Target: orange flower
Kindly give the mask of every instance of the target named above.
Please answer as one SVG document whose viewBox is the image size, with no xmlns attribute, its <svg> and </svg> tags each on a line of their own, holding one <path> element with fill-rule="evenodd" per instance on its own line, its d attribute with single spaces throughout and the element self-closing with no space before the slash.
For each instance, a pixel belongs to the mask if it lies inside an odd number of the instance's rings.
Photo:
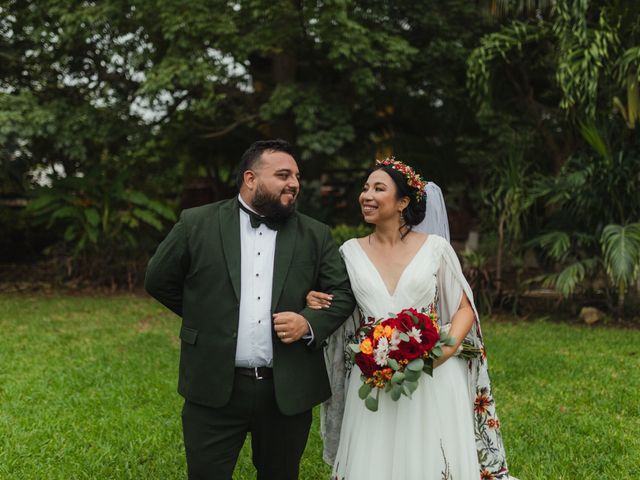
<svg viewBox="0 0 640 480">
<path fill-rule="evenodd" d="M 481 480 L 495 480 L 495 476 L 490 472 L 486 469 L 485 469 L 481 472 L 480 476 Z"/>
<path fill-rule="evenodd" d="M 496 419 L 490 418 L 489 418 L 487 422 L 489 428 L 492 429 L 496 428 L 500 428 L 500 421 Z"/>
<path fill-rule="evenodd" d="M 384 327 L 384 334 L 386 338 L 390 339 L 394 329 L 390 326 L 388 325 Z"/>
<path fill-rule="evenodd" d="M 491 403 L 491 401 L 488 396 L 483 393 L 477 395 L 474 404 L 474 409 L 476 413 L 482 415 L 486 414 L 489 407 Z"/>
<path fill-rule="evenodd" d="M 384 333 L 385 328 L 381 325 L 377 325 L 374 329 L 373 336 L 375 340 L 378 340 Z"/>
<path fill-rule="evenodd" d="M 393 375 L 394 371 L 390 368 L 383 368 L 385 369 L 374 371 L 372 379 L 368 379 L 364 382 L 367 383 L 368 380 L 371 380 L 370 384 L 375 387 L 381 389 L 385 387 L 390 380 Z"/>
<path fill-rule="evenodd" d="M 373 347 L 370 338 L 366 338 L 361 342 L 360 347 L 360 351 L 365 354 L 370 355 L 373 351 Z"/>
</svg>

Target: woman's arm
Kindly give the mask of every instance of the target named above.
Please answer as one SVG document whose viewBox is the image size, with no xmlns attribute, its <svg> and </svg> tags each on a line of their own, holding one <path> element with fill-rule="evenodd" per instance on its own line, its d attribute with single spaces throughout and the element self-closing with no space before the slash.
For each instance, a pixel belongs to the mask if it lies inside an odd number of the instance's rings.
<svg viewBox="0 0 640 480">
<path fill-rule="evenodd" d="M 458 309 L 451 318 L 451 326 L 448 335 L 455 338 L 456 342 L 454 346 L 446 346 L 442 347 L 443 355 L 434 361 L 434 367 L 439 366 L 456 353 L 457 350 L 473 325 L 475 317 L 475 313 L 467 296 L 463 293 Z"/>
</svg>

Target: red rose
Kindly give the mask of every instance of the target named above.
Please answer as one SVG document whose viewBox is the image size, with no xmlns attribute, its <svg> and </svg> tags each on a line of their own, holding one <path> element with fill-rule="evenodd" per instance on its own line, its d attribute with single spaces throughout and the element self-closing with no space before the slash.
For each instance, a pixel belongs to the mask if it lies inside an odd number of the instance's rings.
<svg viewBox="0 0 640 480">
<path fill-rule="evenodd" d="M 425 345 L 425 348 L 429 350 L 433 348 L 439 339 L 440 335 L 436 328 L 433 325 L 430 320 L 428 320 L 426 326 L 421 332 L 421 337 L 423 345 Z"/>
<path fill-rule="evenodd" d="M 401 331 L 407 332 L 411 330 L 411 328 L 415 326 L 412 319 L 410 315 L 404 311 L 403 311 L 397 315 L 396 322 L 397 328 Z"/>
<path fill-rule="evenodd" d="M 418 358 L 422 356 L 426 350 L 425 346 L 423 344 L 419 343 L 412 338 L 409 342 L 400 342 L 398 346 L 398 350 L 393 351 L 389 353 L 389 357 L 393 358 L 397 360 L 405 359 L 410 361 L 414 359 Z"/>
<path fill-rule="evenodd" d="M 371 377 L 375 371 L 380 368 L 374 361 L 373 355 L 369 355 L 361 353 L 357 353 L 355 357 L 355 361 L 358 366 L 362 372 L 366 377 Z"/>
</svg>

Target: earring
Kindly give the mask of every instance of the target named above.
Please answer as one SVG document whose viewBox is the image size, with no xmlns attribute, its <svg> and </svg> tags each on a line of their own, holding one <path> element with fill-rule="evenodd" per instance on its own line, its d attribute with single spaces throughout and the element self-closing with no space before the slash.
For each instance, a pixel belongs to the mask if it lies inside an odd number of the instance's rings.
<svg viewBox="0 0 640 480">
<path fill-rule="evenodd" d="M 402 224 L 406 223 L 405 222 L 403 211 L 404 210 L 400 210 L 399 212 L 400 222 Z"/>
</svg>

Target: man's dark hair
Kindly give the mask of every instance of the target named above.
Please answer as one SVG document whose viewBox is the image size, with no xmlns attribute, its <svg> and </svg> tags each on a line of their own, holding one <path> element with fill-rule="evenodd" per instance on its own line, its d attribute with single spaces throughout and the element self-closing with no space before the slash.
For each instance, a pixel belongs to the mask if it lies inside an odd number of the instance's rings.
<svg viewBox="0 0 640 480">
<path fill-rule="evenodd" d="M 280 139 L 273 140 L 255 141 L 242 155 L 237 176 L 237 186 L 239 190 L 243 183 L 243 178 L 245 171 L 252 169 L 265 151 L 270 152 L 283 152 L 288 154 L 295 158 L 292 146 L 287 141 Z"/>
</svg>

